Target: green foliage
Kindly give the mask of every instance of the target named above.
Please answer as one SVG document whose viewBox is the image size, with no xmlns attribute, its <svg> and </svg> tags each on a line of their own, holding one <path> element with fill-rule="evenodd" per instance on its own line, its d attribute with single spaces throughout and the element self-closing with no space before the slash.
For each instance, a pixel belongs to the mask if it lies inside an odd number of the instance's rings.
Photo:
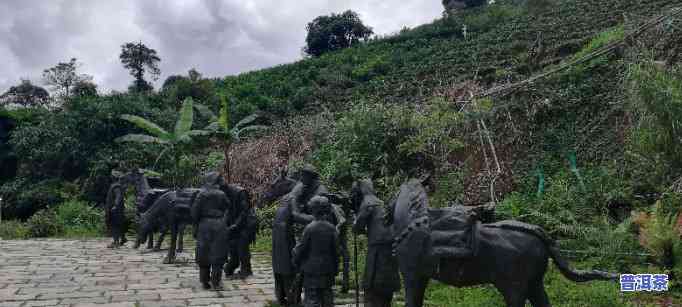
<svg viewBox="0 0 682 307">
<path fill-rule="evenodd" d="M 48 209 L 44 209 L 39 211 L 28 219 L 27 224 L 29 232 L 29 236 L 34 238 L 49 237 L 55 236 L 63 231 L 63 225 L 58 222 L 57 216 L 54 210 Z"/>
<path fill-rule="evenodd" d="M 132 115 L 124 115 L 120 117 L 134 124 L 149 134 L 129 134 L 116 139 L 117 142 L 126 142 L 149 143 L 160 144 L 164 145 L 165 149 L 159 153 L 156 159 L 157 163 L 167 152 L 170 152 L 172 159 L 170 171 L 166 172 L 173 187 L 178 187 L 186 185 L 189 175 L 187 170 L 196 170 L 195 161 L 188 158 L 188 154 L 193 148 L 196 137 L 207 136 L 212 133 L 207 130 L 192 130 L 192 126 L 194 121 L 194 107 L 192 98 L 187 98 L 184 102 L 178 116 L 173 133 L 169 132 L 158 125 L 148 120 L 138 116 Z"/>
<path fill-rule="evenodd" d="M 151 91 L 154 87 L 144 79 L 145 72 L 149 71 L 155 81 L 160 73 L 158 66 L 160 59 L 157 55 L 156 50 L 149 48 L 141 42 L 138 43 L 127 43 L 121 46 L 121 53 L 119 57 L 124 67 L 129 70 L 131 75 L 135 78 L 133 85 L 131 85 L 131 92 L 136 92 L 141 93 Z"/>
<path fill-rule="evenodd" d="M 372 29 L 364 25 L 356 12 L 349 10 L 339 14 L 332 13 L 330 16 L 319 16 L 307 25 L 306 47 L 303 49 L 307 54 L 313 56 L 319 56 L 325 53 L 350 47 L 368 39 L 373 33 Z"/>
<path fill-rule="evenodd" d="M 351 74 L 353 78 L 359 81 L 365 82 L 378 77 L 385 75 L 389 71 L 390 67 L 390 63 L 383 57 L 376 57 L 358 66 L 353 70 Z"/>
<path fill-rule="evenodd" d="M 217 102 L 217 98 L 215 84 L 212 80 L 203 78 L 201 74 L 194 69 L 190 69 L 187 76 L 181 76 L 177 75 L 169 76 L 163 84 L 161 93 L 168 102 L 168 104 L 179 108 L 178 102 L 181 102 L 188 98 L 192 98 L 193 100 L 204 104 L 213 105 Z"/>
<path fill-rule="evenodd" d="M 671 266 L 674 262 L 674 251 L 682 242 L 680 238 L 680 231 L 677 224 L 679 213 L 671 214 L 665 214 L 662 203 L 658 201 L 655 206 L 650 215 L 642 226 L 641 231 L 642 240 L 645 248 L 664 265 Z"/>
<path fill-rule="evenodd" d="M 401 143 L 398 149 L 410 155 L 421 153 L 427 155 L 428 158 L 435 161 L 446 159 L 450 153 L 462 147 L 462 143 L 454 134 L 457 129 L 461 127 L 462 119 L 462 114 L 455 110 L 447 101 L 440 99 L 435 99 L 424 112 L 416 112 L 409 120 L 409 126 L 417 132 L 409 136 L 405 142 Z"/>
<path fill-rule="evenodd" d="M 633 130 L 630 142 L 633 151 L 652 160 L 656 160 L 658 155 L 665 159 L 665 163 L 678 170 L 682 168 L 682 156 L 678 153 L 682 152 L 682 89 L 682 70 L 674 71 L 664 70 L 648 60 L 632 66 L 631 83 L 632 92 L 631 99 L 631 108 L 638 121 Z"/>
<path fill-rule="evenodd" d="M 0 186 L 0 195 L 4 195 L 3 200 L 3 213 L 4 217 L 9 217 L 26 219 L 39 210 L 63 201 L 62 184 L 59 180 L 53 179 L 31 182 L 27 178 L 19 177 L 15 179 L 7 182 Z"/>
<path fill-rule="evenodd" d="M 49 102 L 49 93 L 43 88 L 32 84 L 30 80 L 24 80 L 22 79 L 19 85 L 10 87 L 7 91 L 0 96 L 0 105 L 16 105 L 26 107 L 32 107 L 47 106 Z"/>
<path fill-rule="evenodd" d="M 0 236 L 3 240 L 26 239 L 29 237 L 29 230 L 25 223 L 15 220 L 3 220 L 0 224 Z"/>
<path fill-rule="evenodd" d="M 256 212 L 259 228 L 259 232 L 266 232 L 272 230 L 272 224 L 279 204 L 269 204 L 263 207 L 256 210 Z"/>
<path fill-rule="evenodd" d="M 622 24 L 599 33 L 589 41 L 589 43 L 571 57 L 569 61 L 574 61 L 584 57 L 598 49 L 620 40 L 622 40 L 625 36 L 624 26 Z M 603 67 L 609 63 L 610 59 L 609 55 L 603 55 L 572 67 L 564 74 L 574 82 L 579 82 L 579 80 L 583 79 L 587 73 L 601 67 Z"/>
<path fill-rule="evenodd" d="M 63 229 L 63 235 L 68 237 L 101 236 L 104 231 L 104 216 L 102 211 L 93 207 L 92 205 L 81 201 L 70 200 L 59 205 L 54 208 L 57 222 L 60 224 Z"/>
</svg>

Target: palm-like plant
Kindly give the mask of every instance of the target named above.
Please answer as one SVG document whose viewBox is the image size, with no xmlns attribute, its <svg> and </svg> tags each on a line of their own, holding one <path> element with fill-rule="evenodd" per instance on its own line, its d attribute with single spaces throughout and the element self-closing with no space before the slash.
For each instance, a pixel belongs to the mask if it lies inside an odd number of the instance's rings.
<svg viewBox="0 0 682 307">
<path fill-rule="evenodd" d="M 225 162 L 223 170 L 227 181 L 230 182 L 230 150 L 232 145 L 238 142 L 242 136 L 250 132 L 261 131 L 267 129 L 267 126 L 261 125 L 257 125 L 256 121 L 261 117 L 257 114 L 252 114 L 242 119 L 235 124 L 231 126 L 229 114 L 230 102 L 223 96 L 221 96 L 221 106 L 218 117 L 206 106 L 199 104 L 193 106 L 205 117 L 209 118 L 210 124 L 202 131 L 210 131 L 221 143 L 223 148 Z"/>
<path fill-rule="evenodd" d="M 128 134 L 116 139 L 117 142 L 126 142 L 149 143 L 160 144 L 165 146 L 157 158 L 154 164 L 154 168 L 160 159 L 168 152 L 173 152 L 174 166 L 177 167 L 182 153 L 187 150 L 194 137 L 199 136 L 207 136 L 211 134 L 211 131 L 203 130 L 191 130 L 194 118 L 194 103 L 191 98 L 187 98 L 183 102 L 178 119 L 172 132 L 167 131 L 158 125 L 144 118 L 134 115 L 122 115 L 121 118 L 132 123 L 143 130 L 148 134 Z M 178 185 L 177 178 L 173 178 L 174 185 Z"/>
</svg>

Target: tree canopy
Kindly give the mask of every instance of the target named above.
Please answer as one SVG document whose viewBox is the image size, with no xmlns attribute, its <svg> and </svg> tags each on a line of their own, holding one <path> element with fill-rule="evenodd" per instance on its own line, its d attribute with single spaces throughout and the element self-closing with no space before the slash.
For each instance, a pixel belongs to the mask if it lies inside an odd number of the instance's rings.
<svg viewBox="0 0 682 307">
<path fill-rule="evenodd" d="M 135 79 L 129 90 L 136 92 L 144 92 L 152 90 L 153 86 L 144 78 L 147 71 L 151 74 L 153 80 L 156 80 L 160 74 L 160 70 L 157 63 L 161 60 L 158 56 L 156 50 L 149 48 L 141 42 L 135 43 L 130 42 L 121 46 L 122 50 L 120 55 L 120 59 L 124 67 L 130 71 L 130 73 Z"/>
<path fill-rule="evenodd" d="M 33 84 L 30 80 L 22 79 L 19 85 L 10 87 L 10 89 L 0 96 L 0 105 L 9 105 L 13 104 L 25 107 L 46 106 L 49 101 L 49 95 L 48 91 L 41 87 Z"/>
<path fill-rule="evenodd" d="M 77 69 L 80 65 L 76 58 L 72 58 L 67 62 L 59 62 L 56 66 L 43 70 L 43 82 L 61 97 L 67 97 L 72 95 L 74 86 L 81 82 L 89 82 L 92 80 L 92 76 L 77 73 Z"/>
<path fill-rule="evenodd" d="M 312 56 L 319 56 L 327 52 L 343 49 L 367 40 L 373 33 L 372 28 L 363 24 L 358 14 L 350 10 L 348 10 L 340 14 L 333 13 L 328 16 L 319 16 L 309 23 L 306 28 L 308 33 L 306 39 L 306 47 L 304 47 L 304 52 Z"/>
</svg>

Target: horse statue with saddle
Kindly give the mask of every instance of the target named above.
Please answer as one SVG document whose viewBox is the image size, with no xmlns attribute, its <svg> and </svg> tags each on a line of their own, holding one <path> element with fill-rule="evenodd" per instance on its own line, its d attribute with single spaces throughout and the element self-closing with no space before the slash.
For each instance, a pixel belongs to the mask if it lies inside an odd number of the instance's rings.
<svg viewBox="0 0 682 307">
<path fill-rule="evenodd" d="M 560 255 L 555 242 L 538 226 L 510 220 L 482 224 L 473 211 L 463 206 L 435 209 L 429 207 L 427 193 L 420 179 L 411 179 L 402 185 L 394 198 L 389 204 L 386 222 L 391 225 L 394 238 L 392 247 L 404 280 L 406 307 L 422 307 L 424 294 L 430 279 L 435 279 L 445 284 L 457 287 L 464 287 L 482 284 L 493 284 L 502 295 L 507 307 L 523 307 L 528 299 L 534 307 L 549 307 L 550 303 L 544 288 L 543 280 L 550 257 L 565 278 L 577 282 L 617 279 L 618 275 L 596 270 L 582 271 L 572 269 Z"/>
</svg>

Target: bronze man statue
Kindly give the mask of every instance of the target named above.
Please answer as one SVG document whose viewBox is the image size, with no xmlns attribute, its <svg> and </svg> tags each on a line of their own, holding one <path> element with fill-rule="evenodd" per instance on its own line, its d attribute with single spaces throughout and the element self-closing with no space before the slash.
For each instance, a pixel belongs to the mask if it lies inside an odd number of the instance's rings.
<svg viewBox="0 0 682 307">
<path fill-rule="evenodd" d="M 230 203 L 228 197 L 218 188 L 222 179 L 218 173 L 213 172 L 206 175 L 204 184 L 201 190 L 197 196 L 194 204 L 191 209 L 191 216 L 195 228 L 196 246 L 196 253 L 195 260 L 200 269 L 200 281 L 204 289 L 208 289 L 212 286 L 216 291 L 222 289 L 221 283 L 222 267 L 226 260 L 228 251 L 227 246 L 228 238 L 227 217 L 229 210 Z M 211 283 L 209 286 L 209 278 Z"/>
<path fill-rule="evenodd" d="M 275 282 L 275 295 L 280 306 L 294 306 L 300 304 L 300 293 L 295 293 L 294 284 L 297 272 L 293 266 L 291 254 L 293 249 L 296 244 L 292 226 L 292 216 L 289 204 L 290 200 L 286 197 L 279 202 L 279 206 L 276 211 L 272 227 L 272 266 Z"/>
<path fill-rule="evenodd" d="M 123 245 L 127 242 L 125 235 L 127 231 L 127 223 L 125 215 L 124 196 L 127 184 L 124 177 L 119 177 L 116 182 L 111 185 L 107 193 L 105 205 L 106 211 L 105 219 L 106 224 L 110 230 L 113 240 L 113 242 L 107 247 L 112 248 L 117 248 Z"/>
<path fill-rule="evenodd" d="M 242 278 L 252 275 L 250 245 L 255 239 L 257 228 L 255 212 L 251 205 L 249 194 L 247 190 L 237 185 L 229 184 L 222 184 L 221 189 L 228 197 L 232 203 L 232 211 L 229 218 L 230 227 L 229 256 L 229 261 L 225 264 L 224 269 L 226 276 L 231 276 L 238 267 L 240 268 L 238 275 Z"/>
<path fill-rule="evenodd" d="M 400 285 L 399 267 L 396 259 L 392 254 L 392 247 L 393 237 L 390 228 L 384 225 L 384 218 L 385 212 L 382 201 L 377 197 L 371 180 L 361 180 L 354 183 L 350 193 L 354 207 L 359 208 L 357 217 L 353 229 L 356 233 L 367 232 L 368 247 L 362 286 L 365 294 L 365 307 L 390 307 L 394 291 L 399 291 Z"/>
<path fill-rule="evenodd" d="M 304 228 L 302 240 L 296 245 L 293 253 L 294 260 L 294 264 L 300 267 L 303 274 L 303 286 L 305 289 L 305 307 L 333 307 L 333 291 L 334 279 L 338 271 L 338 253 L 337 248 L 339 243 L 338 233 L 334 225 L 333 225 L 326 220 L 327 216 L 333 213 L 327 197 L 315 196 L 310 201 L 309 205 L 314 220 Z"/>
<path fill-rule="evenodd" d="M 286 196 L 290 201 L 292 218 L 295 223 L 303 225 L 310 223 L 313 219 L 310 208 L 308 208 L 309 201 L 315 196 L 321 196 L 330 195 L 328 190 L 320 181 L 320 176 L 312 165 L 308 164 L 301 169 L 301 177 L 300 182 L 296 184 L 291 192 Z M 342 244 L 340 246 L 340 252 L 343 256 L 344 261 L 343 272 L 343 280 L 341 292 L 347 292 L 349 283 L 349 265 L 350 259 L 346 243 L 346 231 L 344 214 L 340 208 L 332 204 L 332 213 L 326 216 L 326 220 L 337 227 L 339 234 L 339 239 Z M 300 293 L 301 285 L 300 275 L 295 284 L 298 293 Z M 300 238 L 300 228 L 295 227 L 294 233 Z"/>
</svg>

